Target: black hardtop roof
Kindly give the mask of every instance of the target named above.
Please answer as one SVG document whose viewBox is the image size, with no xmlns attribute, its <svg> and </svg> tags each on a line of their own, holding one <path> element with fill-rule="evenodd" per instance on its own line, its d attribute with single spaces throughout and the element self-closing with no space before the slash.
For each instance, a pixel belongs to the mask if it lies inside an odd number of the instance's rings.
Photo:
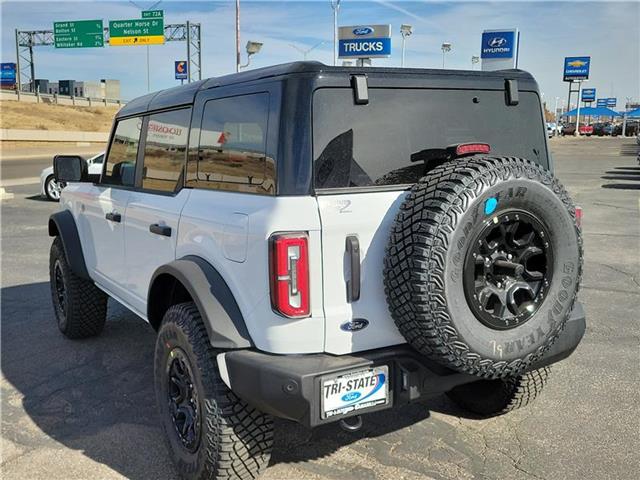
<svg viewBox="0 0 640 480">
<path fill-rule="evenodd" d="M 520 70 L 479 71 L 388 67 L 374 67 L 330 66 L 314 61 L 302 61 L 270 66 L 198 81 L 148 94 L 134 99 L 126 104 L 117 114 L 116 118 L 184 105 L 192 103 L 198 91 L 218 87 L 251 82 L 258 80 L 299 74 L 326 75 L 365 74 L 372 77 L 401 77 L 408 78 L 418 76 L 458 79 L 469 81 L 475 79 L 502 79 L 506 77 L 535 83 L 533 77 L 527 72 Z"/>
</svg>

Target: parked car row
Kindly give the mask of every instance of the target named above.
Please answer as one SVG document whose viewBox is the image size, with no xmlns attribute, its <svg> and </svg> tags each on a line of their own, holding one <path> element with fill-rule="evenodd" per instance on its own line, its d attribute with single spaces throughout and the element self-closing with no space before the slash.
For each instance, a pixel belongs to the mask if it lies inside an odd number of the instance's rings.
<svg viewBox="0 0 640 480">
<path fill-rule="evenodd" d="M 622 135 L 623 124 L 613 124 L 609 122 L 599 122 L 592 124 L 580 124 L 580 134 L 587 136 L 617 136 Z M 631 137 L 635 136 L 640 132 L 638 120 L 628 120 L 626 124 L 625 135 Z M 575 124 L 571 123 L 560 127 L 558 135 L 566 136 L 573 136 L 575 133 Z M 547 123 L 547 133 L 549 137 L 553 136 L 552 131 L 551 123 Z"/>
</svg>

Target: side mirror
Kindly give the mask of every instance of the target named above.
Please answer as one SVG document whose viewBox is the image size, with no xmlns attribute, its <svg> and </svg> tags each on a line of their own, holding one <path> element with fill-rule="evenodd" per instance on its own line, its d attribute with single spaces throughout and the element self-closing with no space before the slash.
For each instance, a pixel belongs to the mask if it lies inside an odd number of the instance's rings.
<svg viewBox="0 0 640 480">
<path fill-rule="evenodd" d="M 54 172 L 55 179 L 59 182 L 84 182 L 88 181 L 88 168 L 87 161 L 80 156 L 72 155 L 56 155 L 53 160 Z"/>
</svg>

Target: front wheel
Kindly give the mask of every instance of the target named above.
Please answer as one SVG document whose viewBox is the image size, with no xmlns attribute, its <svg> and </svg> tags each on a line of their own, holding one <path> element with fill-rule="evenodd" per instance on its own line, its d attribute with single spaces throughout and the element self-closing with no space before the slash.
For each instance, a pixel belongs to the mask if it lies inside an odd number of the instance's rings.
<svg viewBox="0 0 640 480">
<path fill-rule="evenodd" d="M 53 175 L 51 175 L 46 178 L 44 188 L 47 199 L 51 201 L 59 201 L 62 188 L 60 184 L 58 183 Z"/>
<path fill-rule="evenodd" d="M 267 467 L 273 443 L 273 421 L 271 417 L 250 406 L 231 391 L 221 378 L 216 361 L 216 353 L 211 345 L 197 308 L 193 302 L 174 305 L 166 312 L 157 339 L 155 353 L 155 392 L 161 420 L 171 456 L 179 473 L 183 478 L 197 480 L 255 479 Z"/>
<path fill-rule="evenodd" d="M 50 283 L 53 306 L 59 329 L 66 337 L 73 339 L 86 338 L 100 334 L 104 326 L 106 318 L 108 297 L 89 280 L 80 277 L 74 273 L 68 263 L 60 236 L 56 237 L 51 247 L 50 254 Z"/>
</svg>

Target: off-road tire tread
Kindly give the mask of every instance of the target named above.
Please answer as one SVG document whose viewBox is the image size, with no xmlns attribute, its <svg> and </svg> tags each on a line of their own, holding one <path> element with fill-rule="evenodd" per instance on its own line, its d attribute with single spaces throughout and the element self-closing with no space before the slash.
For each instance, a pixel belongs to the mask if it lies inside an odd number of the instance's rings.
<svg viewBox="0 0 640 480">
<path fill-rule="evenodd" d="M 60 237 L 54 239 L 51 247 L 50 258 L 51 292 L 54 309 L 57 318 L 59 314 L 56 305 L 55 294 L 53 290 L 53 276 L 55 261 L 59 259 L 61 265 L 63 278 L 67 295 L 66 329 L 61 332 L 70 339 L 79 339 L 97 336 L 102 332 L 106 320 L 108 296 L 91 281 L 78 276 L 73 272 L 68 263 Z"/>
<path fill-rule="evenodd" d="M 485 395 L 478 395 L 472 383 L 459 386 L 448 392 L 447 396 L 460 407 L 470 412 L 483 416 L 496 416 L 505 414 L 517 409 L 523 408 L 533 401 L 542 391 L 547 382 L 551 372 L 550 367 L 545 367 L 530 371 L 517 376 L 496 380 L 481 380 L 480 383 L 486 382 L 491 391 Z"/>
<path fill-rule="evenodd" d="M 446 162 L 436 167 L 411 188 L 397 215 L 386 247 L 383 272 L 385 292 L 390 313 L 400 331 L 410 344 L 421 353 L 452 369 L 486 378 L 504 378 L 516 376 L 542 357 L 559 336 L 575 303 L 581 276 L 583 259 L 581 233 L 575 221 L 575 208 L 566 190 L 553 174 L 538 164 L 525 159 L 513 157 L 483 157 L 475 156 Z M 483 190 L 503 180 L 519 178 L 535 180 L 551 189 L 564 205 L 574 221 L 580 259 L 577 271 L 576 289 L 565 318 L 559 318 L 556 327 L 545 343 L 528 355 L 510 362 L 483 358 L 472 350 L 459 336 L 454 323 L 448 313 L 444 289 L 446 256 L 450 241 L 460 217 Z"/>
<path fill-rule="evenodd" d="M 273 444 L 273 418 L 248 405 L 231 391 L 221 378 L 216 359 L 217 352 L 211 345 L 199 312 L 193 301 L 171 306 L 165 315 L 163 323 L 173 322 L 177 328 L 183 331 L 188 338 L 196 357 L 197 371 L 205 391 L 204 396 L 205 410 L 203 414 L 207 427 L 208 436 L 206 444 L 207 465 L 201 480 L 245 480 L 257 478 L 268 464 Z"/>
</svg>

